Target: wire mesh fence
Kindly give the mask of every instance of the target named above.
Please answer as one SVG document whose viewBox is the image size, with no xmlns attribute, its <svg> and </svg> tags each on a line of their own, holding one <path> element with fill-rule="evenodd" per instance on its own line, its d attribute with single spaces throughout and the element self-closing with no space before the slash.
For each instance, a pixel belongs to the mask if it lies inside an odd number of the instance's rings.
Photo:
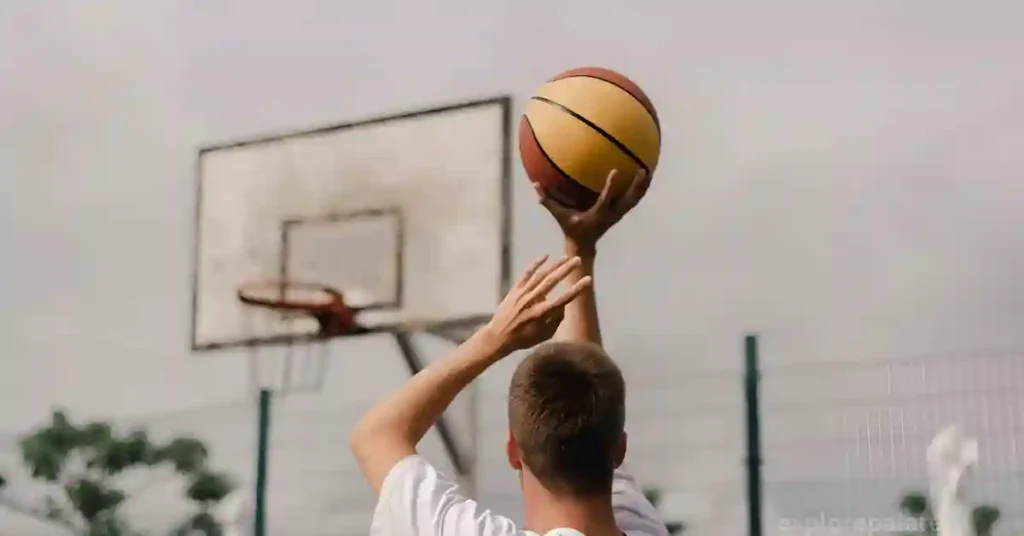
<svg viewBox="0 0 1024 536">
<path fill-rule="evenodd" d="M 347 436 L 357 420 L 369 406 L 341 404 L 324 393 L 274 397 L 268 408 L 267 460 L 263 517 L 266 535 L 311 536 L 365 534 L 370 525 L 375 499 L 367 486 L 349 449 Z M 228 501 L 222 518 L 242 535 L 255 534 L 258 441 L 260 417 L 256 400 L 247 400 L 245 406 L 236 406 L 153 421 L 150 426 L 155 430 L 191 433 L 203 438 L 215 449 L 213 463 L 235 477 L 238 485 L 238 500 Z M 433 432 L 423 442 L 422 453 L 448 474 L 453 473 L 439 440 Z M 165 490 L 162 500 L 150 494 L 156 502 L 173 500 Z M 152 517 L 157 509 L 147 508 L 146 515 Z"/>
<path fill-rule="evenodd" d="M 989 505 L 998 508 L 1001 515 L 993 534 L 1019 534 L 1024 528 L 1024 474 L 1020 452 L 1024 444 L 1024 355 L 1019 351 L 994 351 L 903 358 L 766 367 L 761 371 L 765 506 L 776 514 L 774 519 L 765 519 L 765 534 L 784 532 L 846 534 L 895 532 L 916 533 L 921 526 L 899 506 L 907 493 L 928 493 L 926 450 L 937 434 L 953 424 L 979 440 L 979 460 L 967 492 L 973 506 Z"/>
<path fill-rule="evenodd" d="M 366 534 L 376 501 L 360 472 L 349 447 L 349 435 L 360 416 L 384 393 L 389 392 L 410 376 L 401 359 L 388 357 L 372 361 L 337 359 L 318 391 L 274 395 L 269 407 L 267 436 L 266 535 L 304 536 Z M 79 426 L 94 420 L 111 424 L 120 435 L 143 429 L 154 444 L 165 444 L 174 438 L 189 437 L 201 441 L 209 451 L 209 469 L 229 476 L 236 485 L 236 492 L 214 508 L 216 517 L 232 530 L 231 535 L 253 534 L 260 414 L 256 392 L 245 392 L 246 360 L 239 358 L 225 381 L 223 392 L 182 392 L 170 411 L 140 415 L 137 408 L 125 407 L 121 411 L 89 415 L 68 407 L 68 416 Z M 70 532 L 45 516 L 46 498 L 65 495 L 58 486 L 32 478 L 21 458 L 18 441 L 49 421 L 48 413 L 36 415 L 36 424 L 16 430 L 0 430 L 0 474 L 9 482 L 0 493 L 0 535 L 54 536 Z M 157 467 L 142 467 L 118 473 L 111 483 L 128 497 L 118 512 L 131 527 L 144 535 L 169 535 L 196 507 L 184 495 L 189 482 L 165 463 Z M 471 393 L 459 397 L 446 417 L 461 446 L 470 448 Z M 431 431 L 420 445 L 422 454 L 448 475 L 455 474 L 446 451 L 436 431 Z M 358 355 L 382 355 L 381 347 L 393 351 L 392 340 L 346 341 L 346 351 Z M 428 360 L 450 347 L 425 336 L 422 342 Z"/>
<path fill-rule="evenodd" d="M 770 349 L 761 370 L 759 407 L 764 495 L 761 506 L 763 535 L 916 533 L 914 520 L 899 508 L 906 494 L 928 491 L 926 451 L 934 436 L 951 424 L 978 438 L 979 461 L 969 487 L 971 506 L 996 506 L 1000 514 L 991 536 L 1020 535 L 1024 522 L 1024 351 L 990 351 L 842 362 L 833 361 L 773 366 Z M 660 489 L 666 520 L 684 522 L 686 536 L 749 534 L 748 452 L 743 391 L 743 370 L 734 370 L 632 381 L 629 408 L 629 467 L 642 485 Z M 270 414 L 267 535 L 365 534 L 374 503 L 347 448 L 347 432 L 372 401 L 338 396 L 351 388 L 338 383 L 322 392 L 275 399 Z M 253 397 L 117 422 L 118 426 L 145 428 L 156 441 L 182 435 L 198 437 L 211 447 L 211 467 L 234 476 L 241 497 L 222 516 L 243 534 L 251 534 L 259 416 Z M 514 479 L 500 455 L 505 435 L 502 387 L 496 389 L 478 415 L 484 448 L 478 461 L 478 496 L 487 506 L 515 517 L 522 511 Z M 124 508 L 135 527 L 162 535 L 188 512 L 181 481 L 169 469 L 123 475 L 129 499 Z M 43 490 L 18 471 L 17 434 L 6 434 L 0 462 L 17 500 L 29 503 L 43 497 Z M 8 513 L 0 517 L 5 527 L 40 536 L 62 533 L 39 519 Z M 432 432 L 424 452 L 450 474 L 443 448 Z"/>
<path fill-rule="evenodd" d="M 954 424 L 979 441 L 979 461 L 968 483 L 969 505 L 997 507 L 999 515 L 990 535 L 1020 535 L 1024 523 L 1024 349 L 1000 351 L 968 351 L 948 354 L 775 365 L 769 349 L 759 371 L 760 389 L 757 412 L 760 434 L 762 496 L 759 502 L 762 534 L 926 534 L 928 527 L 900 505 L 909 493 L 929 494 L 926 451 L 937 434 Z M 646 382 L 644 391 L 631 395 L 630 455 L 640 477 L 663 488 L 666 514 L 687 524 L 686 534 L 750 534 L 749 485 L 748 451 L 742 372 L 732 370 L 665 379 L 663 388 L 656 382 Z"/>
</svg>

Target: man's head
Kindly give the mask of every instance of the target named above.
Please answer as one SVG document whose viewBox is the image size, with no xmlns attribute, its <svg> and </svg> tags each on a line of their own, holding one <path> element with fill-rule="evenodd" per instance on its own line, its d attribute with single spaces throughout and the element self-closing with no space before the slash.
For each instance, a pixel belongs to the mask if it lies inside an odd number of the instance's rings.
<svg viewBox="0 0 1024 536">
<path fill-rule="evenodd" d="M 610 494 L 612 474 L 625 457 L 626 438 L 624 431 L 625 409 L 625 386 L 620 370 L 600 347 L 590 344 L 558 342 L 540 345 L 520 364 L 513 375 L 509 395 L 509 412 L 510 434 L 508 445 L 508 456 L 513 468 L 527 472 L 551 493 L 576 497 L 586 497 Z"/>
</svg>

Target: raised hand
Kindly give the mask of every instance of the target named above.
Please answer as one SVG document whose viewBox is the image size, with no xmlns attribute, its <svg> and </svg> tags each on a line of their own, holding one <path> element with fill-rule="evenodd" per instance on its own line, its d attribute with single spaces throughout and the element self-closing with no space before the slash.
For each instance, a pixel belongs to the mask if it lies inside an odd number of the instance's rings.
<svg viewBox="0 0 1024 536">
<path fill-rule="evenodd" d="M 533 262 L 498 306 L 497 310 L 486 328 L 497 337 L 502 348 L 507 352 L 529 348 L 551 338 L 555 333 L 564 316 L 565 307 L 592 283 L 590 277 L 582 278 L 566 291 L 553 297 L 548 295 L 581 263 L 580 257 L 566 257 L 547 265 L 548 256 L 544 256 Z"/>
<path fill-rule="evenodd" d="M 598 239 L 610 228 L 619 221 L 643 198 L 649 188 L 651 176 L 642 169 L 632 178 L 626 177 L 613 170 L 609 175 L 604 188 L 593 207 L 585 211 L 580 211 L 569 208 L 550 198 L 538 184 L 534 185 L 539 201 L 554 217 L 562 229 L 567 239 L 573 241 L 575 245 L 585 251 L 594 248 Z M 612 192 L 626 192 L 618 196 Z M 626 181 L 632 181 L 627 186 Z"/>
</svg>

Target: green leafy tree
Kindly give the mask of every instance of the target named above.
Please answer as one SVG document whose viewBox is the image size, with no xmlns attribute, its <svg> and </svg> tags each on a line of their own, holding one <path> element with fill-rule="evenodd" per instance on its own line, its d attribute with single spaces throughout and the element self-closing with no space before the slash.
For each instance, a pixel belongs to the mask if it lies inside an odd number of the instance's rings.
<svg viewBox="0 0 1024 536">
<path fill-rule="evenodd" d="M 177 437 L 165 443 L 152 441 L 144 429 L 136 429 L 121 434 L 108 422 L 97 421 L 76 425 L 61 411 L 53 411 L 50 422 L 22 438 L 19 445 L 22 461 L 32 478 L 48 484 L 52 491 L 38 504 L 29 505 L 17 503 L 5 494 L 5 480 L 0 476 L 0 504 L 25 514 L 62 526 L 76 536 L 139 536 L 143 534 L 130 527 L 122 514 L 122 507 L 129 497 L 119 478 L 132 471 L 168 467 L 186 480 L 185 498 L 194 506 L 194 512 L 172 531 L 173 535 L 191 535 L 222 536 L 223 529 L 212 514 L 213 507 L 233 490 L 235 484 L 226 476 L 208 468 L 208 450 L 202 441 L 189 437 Z"/>
<path fill-rule="evenodd" d="M 645 488 L 643 492 L 648 501 L 656 508 L 659 508 L 662 500 L 662 493 L 660 489 L 654 488 Z M 686 528 L 686 524 L 680 521 L 674 521 L 672 522 L 666 522 L 666 529 L 671 536 L 675 536 L 682 533 Z"/>
<path fill-rule="evenodd" d="M 917 521 L 922 530 L 912 535 L 914 536 L 922 535 L 929 536 L 937 534 L 937 524 L 930 503 L 926 494 L 917 491 L 904 494 L 899 506 L 901 512 Z M 972 522 L 974 530 L 976 536 L 991 536 L 994 527 L 1000 516 L 1000 511 L 996 506 L 984 504 L 972 508 Z"/>
</svg>

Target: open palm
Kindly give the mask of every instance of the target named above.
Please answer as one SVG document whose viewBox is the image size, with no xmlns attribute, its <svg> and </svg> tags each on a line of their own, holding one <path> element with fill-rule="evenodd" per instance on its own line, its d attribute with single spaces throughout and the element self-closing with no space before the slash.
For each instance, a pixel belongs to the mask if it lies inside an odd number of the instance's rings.
<svg viewBox="0 0 1024 536">
<path fill-rule="evenodd" d="M 563 293 L 550 297 L 551 292 L 581 263 L 580 257 L 566 257 L 547 265 L 548 256 L 543 256 L 530 265 L 499 305 L 488 326 L 501 340 L 505 349 L 511 351 L 526 349 L 549 339 L 554 335 L 564 316 L 564 307 L 591 284 L 591 277 L 584 277 Z"/>
</svg>

